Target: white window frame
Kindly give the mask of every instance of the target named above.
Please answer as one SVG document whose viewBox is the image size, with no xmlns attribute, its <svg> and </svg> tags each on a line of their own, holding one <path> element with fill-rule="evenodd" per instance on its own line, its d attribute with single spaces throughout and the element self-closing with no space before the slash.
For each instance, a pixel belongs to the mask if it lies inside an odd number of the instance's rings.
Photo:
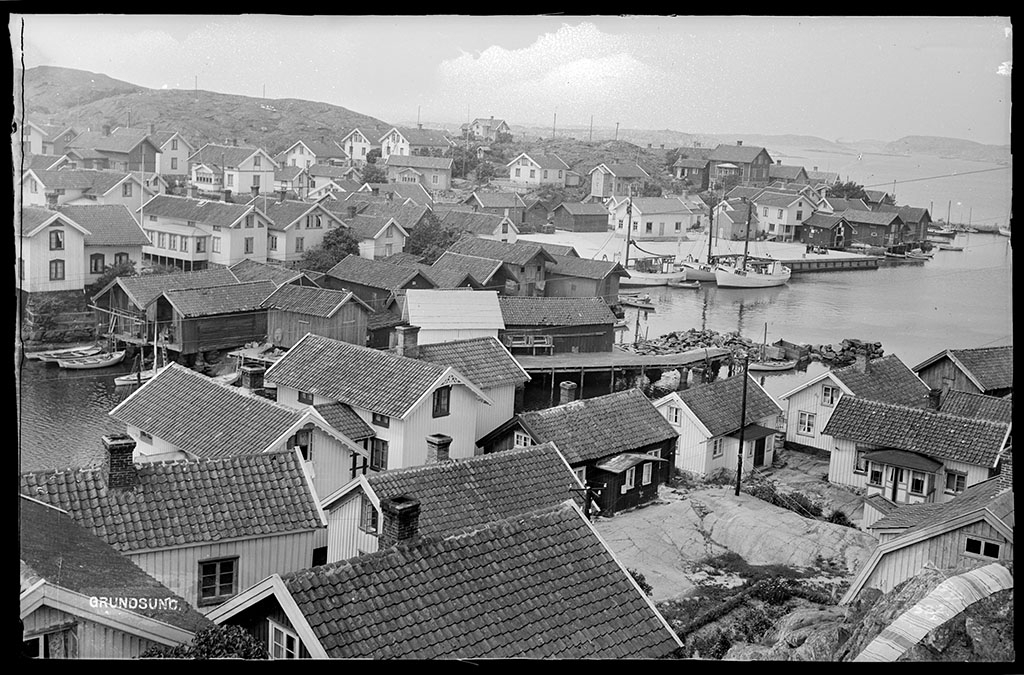
<svg viewBox="0 0 1024 675">
<path fill-rule="evenodd" d="M 833 407 L 838 400 L 839 388 L 829 384 L 824 384 L 822 388 L 821 405 Z"/>
<path fill-rule="evenodd" d="M 674 406 L 669 406 L 668 409 L 669 414 L 668 416 L 668 420 L 671 424 L 676 425 L 681 425 L 681 408 Z"/>
<path fill-rule="evenodd" d="M 625 475 L 624 482 L 620 489 L 621 494 L 625 494 L 635 486 L 635 478 L 636 468 L 632 467 L 626 470 Z"/>
<path fill-rule="evenodd" d="M 653 466 L 653 462 L 647 462 L 643 464 L 642 471 L 642 476 L 641 485 L 648 485 L 652 482 Z"/>
<path fill-rule="evenodd" d="M 974 536 L 965 536 L 964 547 L 964 554 L 968 556 L 990 560 L 999 560 L 1002 552 L 1002 544 L 985 538 Z M 976 553 L 968 550 L 967 548 L 972 540 L 979 542 L 979 552 Z M 996 547 L 996 552 L 995 557 L 984 553 L 986 545 L 991 545 Z"/>
<path fill-rule="evenodd" d="M 221 237 L 212 237 L 211 249 L 213 253 L 221 253 Z"/>
<path fill-rule="evenodd" d="M 958 495 L 963 493 L 966 488 L 967 474 L 963 472 L 951 470 L 947 469 L 945 474 L 944 483 L 944 490 L 945 494 L 954 494 Z M 963 481 L 963 487 L 959 489 L 956 488 L 956 482 L 955 480 L 953 489 L 949 489 L 949 480 L 950 476 L 962 477 Z"/>
<path fill-rule="evenodd" d="M 573 469 L 574 474 L 582 485 L 586 486 L 586 467 L 584 466 Z"/>
<path fill-rule="evenodd" d="M 816 415 L 817 414 L 805 411 L 798 411 L 797 435 L 813 436 L 816 423 Z"/>
<path fill-rule="evenodd" d="M 927 488 L 927 473 L 912 470 L 910 471 L 909 492 L 912 494 L 922 496 L 926 494 Z M 914 481 L 919 479 L 921 483 L 921 490 L 914 490 Z"/>
<path fill-rule="evenodd" d="M 268 654 L 272 660 L 283 659 L 298 659 L 300 650 L 300 642 L 297 634 L 284 626 L 268 618 L 269 628 L 269 635 Z M 290 637 L 293 641 L 293 649 L 289 650 L 286 641 Z M 280 648 L 282 655 L 276 657 L 275 652 L 276 647 Z M 278 642 L 277 637 L 277 633 L 281 634 L 282 640 Z"/>
<path fill-rule="evenodd" d="M 531 436 L 525 432 L 515 431 L 513 443 L 514 447 L 528 447 L 534 444 Z"/>
<path fill-rule="evenodd" d="M 721 458 L 724 454 L 724 438 L 718 437 L 711 440 L 712 446 L 712 459 L 717 459 Z"/>
</svg>

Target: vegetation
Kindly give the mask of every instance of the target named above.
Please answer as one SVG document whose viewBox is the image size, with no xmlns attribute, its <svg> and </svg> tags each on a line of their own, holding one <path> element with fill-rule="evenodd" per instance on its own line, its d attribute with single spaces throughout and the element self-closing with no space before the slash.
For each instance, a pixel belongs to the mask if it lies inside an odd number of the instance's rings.
<svg viewBox="0 0 1024 675">
<path fill-rule="evenodd" d="M 466 178 L 476 169 L 480 162 L 477 158 L 475 150 L 461 146 L 457 146 L 452 149 L 451 156 L 453 160 L 452 167 L 452 178 Z"/>
<path fill-rule="evenodd" d="M 848 181 L 844 182 L 838 182 L 829 189 L 829 196 L 833 197 L 849 199 L 855 199 L 867 197 L 862 186 L 853 181 Z"/>
<path fill-rule="evenodd" d="M 85 292 L 86 296 L 91 297 L 116 278 L 134 276 L 136 273 L 135 262 L 130 260 L 124 263 L 106 266 L 102 275 L 93 283 L 85 287 Z"/>
<path fill-rule="evenodd" d="M 332 230 L 326 234 L 321 245 L 305 251 L 302 258 L 296 265 L 297 269 L 321 272 L 326 272 L 348 255 L 359 255 L 359 241 L 347 228 L 339 227 Z"/>
<path fill-rule="evenodd" d="M 367 164 L 375 164 L 377 160 L 381 157 L 381 151 L 379 147 L 374 147 L 367 152 L 366 156 L 366 160 Z"/>
<path fill-rule="evenodd" d="M 479 163 L 476 169 L 476 179 L 481 182 L 489 180 L 497 175 L 496 170 L 493 164 L 486 161 L 484 161 Z"/>
<path fill-rule="evenodd" d="M 362 169 L 361 176 L 363 183 L 383 183 L 387 182 L 387 174 L 385 168 L 381 165 L 368 162 Z"/>
<path fill-rule="evenodd" d="M 857 527 L 842 510 L 836 509 L 829 513 L 826 519 L 829 522 L 840 525 L 853 528 Z"/>
<path fill-rule="evenodd" d="M 627 570 L 647 596 L 651 596 L 654 588 L 648 583 L 644 575 L 636 569 L 628 568 Z"/>
<path fill-rule="evenodd" d="M 414 228 L 406 242 L 406 252 L 419 256 L 423 259 L 424 264 L 433 264 L 459 237 L 460 233 L 442 225 L 437 215 L 432 212 L 428 212 L 423 220 Z"/>
<path fill-rule="evenodd" d="M 154 646 L 142 653 L 140 658 L 210 659 L 221 658 L 264 659 L 269 658 L 266 648 L 257 638 L 239 626 L 221 625 L 199 631 L 195 635 L 191 644 L 172 647 L 162 646 Z"/>
</svg>

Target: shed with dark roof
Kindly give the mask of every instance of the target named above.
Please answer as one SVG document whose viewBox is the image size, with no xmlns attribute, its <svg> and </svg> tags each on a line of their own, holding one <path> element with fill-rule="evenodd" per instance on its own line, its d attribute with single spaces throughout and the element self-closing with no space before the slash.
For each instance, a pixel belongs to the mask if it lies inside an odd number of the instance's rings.
<svg viewBox="0 0 1024 675">
<path fill-rule="evenodd" d="M 603 232 L 609 230 L 609 214 L 607 208 L 602 203 L 562 202 L 551 211 L 550 219 L 558 229 L 581 232 Z"/>
<path fill-rule="evenodd" d="M 597 352 L 611 352 L 614 342 L 614 327 L 617 320 L 605 299 L 598 297 L 527 297 L 503 296 L 498 299 L 506 329 L 499 334 L 499 339 L 514 353 L 536 353 L 539 348 L 542 353 Z"/>
<path fill-rule="evenodd" d="M 340 291 L 316 287 L 289 285 L 281 286 L 262 302 L 267 311 L 267 338 L 277 347 L 288 349 L 309 332 L 362 346 L 367 345 L 367 320 L 373 309 L 351 292 Z"/>
<path fill-rule="evenodd" d="M 1000 346 L 968 349 L 947 349 L 929 358 L 913 367 L 913 371 L 933 390 L 944 391 L 954 390 L 996 396 L 1003 396 L 1012 392 L 1013 384 L 1013 346 Z"/>
<path fill-rule="evenodd" d="M 420 269 L 391 264 L 354 255 L 350 255 L 336 263 L 318 283 L 323 287 L 338 290 L 351 290 L 372 308 L 376 310 L 383 310 L 392 296 L 399 294 L 410 288 L 435 288 L 437 284 Z"/>
<path fill-rule="evenodd" d="M 155 320 L 160 337 L 159 345 L 184 355 L 237 347 L 251 341 L 263 342 L 267 335 L 267 310 L 263 303 L 277 288 L 274 282 L 265 280 L 210 287 L 165 291 L 151 302 L 156 308 Z"/>
</svg>

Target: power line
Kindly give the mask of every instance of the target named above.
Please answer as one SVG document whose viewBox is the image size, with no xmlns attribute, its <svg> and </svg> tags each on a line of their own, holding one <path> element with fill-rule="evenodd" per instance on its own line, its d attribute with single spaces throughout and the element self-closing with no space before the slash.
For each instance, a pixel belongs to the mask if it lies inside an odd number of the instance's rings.
<svg viewBox="0 0 1024 675">
<path fill-rule="evenodd" d="M 967 175 L 997 171 L 1006 170 L 1010 168 L 1009 166 L 1001 166 L 992 168 L 969 171 L 918 178 L 861 186 L 866 188 L 881 187 L 886 187 L 893 184 L 901 184 L 925 181 L 951 177 L 957 177 Z"/>
</svg>

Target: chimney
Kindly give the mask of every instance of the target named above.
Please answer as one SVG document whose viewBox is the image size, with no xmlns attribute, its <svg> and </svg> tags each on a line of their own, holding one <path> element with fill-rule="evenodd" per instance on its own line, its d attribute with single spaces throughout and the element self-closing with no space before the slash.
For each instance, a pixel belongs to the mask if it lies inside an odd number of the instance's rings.
<svg viewBox="0 0 1024 675">
<path fill-rule="evenodd" d="M 577 388 L 578 385 L 574 382 L 568 381 L 564 381 L 559 384 L 560 390 L 560 395 L 559 404 L 562 405 L 574 401 Z"/>
<path fill-rule="evenodd" d="M 251 391 L 256 391 L 264 388 L 264 384 L 263 378 L 266 369 L 262 366 L 245 365 L 241 367 L 241 387 Z"/>
<path fill-rule="evenodd" d="M 743 142 L 742 140 L 737 140 L 736 143 L 737 146 L 742 146 Z"/>
<path fill-rule="evenodd" d="M 148 132 L 147 130 L 148 135 L 152 135 L 155 134 L 155 124 L 153 123 L 149 123 L 148 126 Z"/>
<path fill-rule="evenodd" d="M 109 136 L 111 132 L 111 126 L 108 124 L 106 124 L 102 126 L 102 130 L 103 136 Z"/>
<path fill-rule="evenodd" d="M 813 166 L 813 168 L 812 170 L 816 172 L 818 171 L 818 166 Z"/>
<path fill-rule="evenodd" d="M 118 433 L 118 434 L 103 435 L 102 440 L 107 456 L 107 482 L 108 488 L 130 488 L 138 484 L 138 476 L 133 457 L 136 442 L 130 435 Z"/>
<path fill-rule="evenodd" d="M 490 117 L 491 121 L 492 119 L 493 121 L 494 117 L 492 114 Z"/>
<path fill-rule="evenodd" d="M 1008 448 L 1004 451 L 998 467 L 999 471 L 998 483 L 1000 488 L 1000 492 L 1013 489 L 1012 454 L 1012 450 Z"/>
<path fill-rule="evenodd" d="M 648 143 L 647 146 L 648 149 L 651 149 L 652 148 L 652 144 L 650 143 Z"/>
<path fill-rule="evenodd" d="M 939 407 L 946 400 L 947 396 L 950 391 L 952 387 L 952 380 L 949 378 L 943 378 L 942 386 L 940 391 L 939 398 Z"/>
<path fill-rule="evenodd" d="M 279 202 L 283 202 L 286 201 L 286 197 L 287 191 L 284 189 L 280 189 L 279 191 L 278 189 Z"/>
<path fill-rule="evenodd" d="M 778 159 L 776 162 L 777 165 L 782 165 L 781 159 Z"/>
<path fill-rule="evenodd" d="M 427 447 L 427 455 L 426 464 L 435 464 L 449 460 L 450 450 L 450 446 L 452 441 L 452 437 L 442 434 L 433 434 L 426 437 Z"/>
<path fill-rule="evenodd" d="M 869 361 L 866 349 L 858 349 L 855 353 L 855 365 L 854 367 L 857 372 L 864 373 L 868 373 L 870 369 Z"/>
<path fill-rule="evenodd" d="M 254 184 L 251 188 L 251 192 L 253 196 L 257 196 L 259 193 L 259 186 L 255 185 Z"/>
<path fill-rule="evenodd" d="M 422 130 L 422 128 L 423 128 L 421 123 L 418 123 L 417 125 L 418 129 Z"/>
<path fill-rule="evenodd" d="M 50 210 L 58 210 L 58 195 L 55 193 L 45 193 L 46 204 L 46 208 Z"/>
<path fill-rule="evenodd" d="M 232 191 L 229 189 L 225 189 L 222 194 L 222 198 L 224 202 L 231 202 L 231 197 Z"/>
<path fill-rule="evenodd" d="M 187 189 L 187 193 L 188 197 L 193 199 L 198 198 L 198 187 L 194 185 L 190 185 Z"/>
<path fill-rule="evenodd" d="M 418 358 L 418 338 L 419 326 L 397 326 L 396 331 L 397 340 L 396 351 L 397 355 L 412 358 Z"/>
<path fill-rule="evenodd" d="M 357 205 L 353 204 L 347 207 L 348 218 L 354 218 L 357 214 Z"/>
<path fill-rule="evenodd" d="M 238 139 L 236 138 L 232 138 L 232 146 L 237 147 L 238 145 Z"/>
<path fill-rule="evenodd" d="M 417 499 L 407 496 L 399 496 L 381 501 L 382 525 L 378 546 L 378 550 L 385 550 L 403 542 L 411 542 L 418 538 L 418 523 L 420 508 L 420 503 Z"/>
</svg>

